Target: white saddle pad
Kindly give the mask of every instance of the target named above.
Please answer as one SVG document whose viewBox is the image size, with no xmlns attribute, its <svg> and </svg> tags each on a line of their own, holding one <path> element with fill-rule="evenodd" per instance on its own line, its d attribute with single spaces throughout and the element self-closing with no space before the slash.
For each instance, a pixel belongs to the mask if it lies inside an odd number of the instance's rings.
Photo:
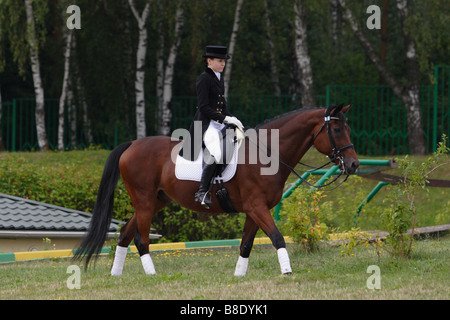
<svg viewBox="0 0 450 320">
<path fill-rule="evenodd" d="M 176 159 L 175 172 L 177 179 L 182 180 L 188 180 L 200 182 L 202 173 L 202 168 L 203 150 L 201 150 L 198 157 L 195 161 L 191 161 L 187 160 L 178 154 Z M 237 168 L 238 150 L 238 144 L 235 144 L 232 159 L 228 165 L 222 173 L 222 179 L 224 183 L 232 179 L 235 174 Z M 214 183 L 218 180 L 216 176 Z"/>
</svg>

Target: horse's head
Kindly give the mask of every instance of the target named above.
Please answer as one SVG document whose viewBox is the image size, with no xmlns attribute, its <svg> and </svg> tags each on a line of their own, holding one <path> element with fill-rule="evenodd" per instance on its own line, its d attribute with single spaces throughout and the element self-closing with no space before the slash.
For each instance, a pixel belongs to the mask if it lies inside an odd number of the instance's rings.
<svg viewBox="0 0 450 320">
<path fill-rule="evenodd" d="M 342 103 L 340 106 L 329 106 L 325 112 L 324 116 L 314 129 L 314 138 L 313 143 L 318 151 L 328 156 L 332 162 L 336 163 L 343 174 L 353 174 L 359 166 L 359 161 L 350 138 L 350 128 L 347 124 L 345 115 L 351 107 L 351 105 L 344 107 Z"/>
</svg>

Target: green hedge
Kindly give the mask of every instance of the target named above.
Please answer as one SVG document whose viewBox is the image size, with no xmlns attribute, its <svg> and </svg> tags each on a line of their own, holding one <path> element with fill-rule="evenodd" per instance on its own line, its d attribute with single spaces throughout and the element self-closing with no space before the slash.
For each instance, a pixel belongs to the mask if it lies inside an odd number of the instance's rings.
<svg viewBox="0 0 450 320">
<path fill-rule="evenodd" d="M 0 153 L 0 192 L 11 195 L 91 213 L 96 200 L 98 186 L 109 151 L 103 150 L 87 151 L 54 152 L 38 153 Z M 156 228 L 164 237 L 160 241 L 188 241 L 239 238 L 242 234 L 244 219 L 243 214 L 224 214 L 218 215 L 200 214 L 183 208 L 172 202 L 153 219 L 152 227 Z M 121 178 L 115 191 L 114 214 L 114 219 L 125 220 L 130 219 L 134 212 L 130 199 Z"/>
</svg>

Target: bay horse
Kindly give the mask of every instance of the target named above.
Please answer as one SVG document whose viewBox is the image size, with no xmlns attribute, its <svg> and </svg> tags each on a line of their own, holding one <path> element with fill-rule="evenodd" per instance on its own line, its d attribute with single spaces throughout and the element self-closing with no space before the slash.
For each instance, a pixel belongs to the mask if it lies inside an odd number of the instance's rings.
<svg viewBox="0 0 450 320">
<path fill-rule="evenodd" d="M 246 217 L 240 249 L 240 254 L 235 271 L 235 276 L 243 276 L 247 273 L 248 260 L 256 233 L 260 227 L 270 239 L 277 252 L 281 270 L 284 275 L 292 272 L 284 238 L 279 231 L 269 210 L 278 204 L 282 196 L 284 185 L 291 171 L 307 151 L 314 145 L 318 151 L 328 156 L 332 162 L 336 163 L 343 174 L 353 174 L 359 166 L 359 161 L 350 138 L 350 129 L 346 122 L 346 114 L 352 106 L 334 105 L 327 108 L 298 109 L 266 121 L 255 128 L 257 133 L 266 128 L 269 135 L 272 129 L 278 129 L 279 139 L 279 155 L 280 165 L 276 173 L 271 175 L 261 175 L 260 169 L 268 166 L 258 161 L 253 164 L 249 163 L 249 143 L 243 144 L 246 162 L 238 165 L 234 177 L 225 184 L 233 206 L 239 212 L 245 213 Z M 185 208 L 204 213 L 223 213 L 213 188 L 212 197 L 213 205 L 209 210 L 194 201 L 194 195 L 198 188 L 198 182 L 178 180 L 174 174 L 175 164 L 171 159 L 172 148 L 180 148 L 182 143 L 165 136 L 152 136 L 121 144 L 111 152 L 106 162 L 89 228 L 87 233 L 75 254 L 75 259 L 86 258 L 86 269 L 91 258 L 99 254 L 105 241 L 113 213 L 114 191 L 121 174 L 135 211 L 134 215 L 121 229 L 112 269 L 111 275 L 121 275 L 128 247 L 134 238 L 146 274 L 155 274 L 155 269 L 149 253 L 149 235 L 152 217 L 172 200 Z"/>
</svg>

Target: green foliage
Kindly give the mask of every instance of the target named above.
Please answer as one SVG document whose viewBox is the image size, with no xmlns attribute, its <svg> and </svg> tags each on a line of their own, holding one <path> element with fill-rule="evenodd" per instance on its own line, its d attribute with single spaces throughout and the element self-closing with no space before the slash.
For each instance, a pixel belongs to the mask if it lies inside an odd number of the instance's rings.
<svg viewBox="0 0 450 320">
<path fill-rule="evenodd" d="M 384 245 L 380 238 L 375 237 L 369 233 L 362 231 L 358 228 L 352 228 L 348 231 L 343 233 L 339 233 L 334 235 L 333 240 L 338 240 L 338 244 L 341 249 L 340 254 L 349 256 L 353 256 L 355 249 L 359 250 L 373 246 L 378 256 L 378 260 L 380 257 L 380 248 L 384 248 Z"/>
<path fill-rule="evenodd" d="M 389 210 L 385 212 L 382 216 L 385 227 L 389 234 L 387 241 L 393 254 L 400 257 L 405 258 L 410 256 L 412 248 L 412 243 L 417 216 L 416 200 L 419 193 L 428 192 L 426 187 L 427 179 L 436 169 L 442 166 L 450 164 L 450 160 L 448 156 L 450 150 L 447 146 L 447 136 L 444 134 L 441 141 L 438 145 L 437 151 L 431 156 L 423 162 L 419 163 L 410 159 L 408 155 L 401 159 L 397 159 L 398 165 L 403 177 L 402 181 L 391 188 L 391 193 L 387 200 L 391 203 Z M 409 228 L 413 229 L 409 238 L 406 233 Z"/>
<path fill-rule="evenodd" d="M 282 212 L 281 218 L 283 222 L 282 229 L 292 236 L 295 242 L 301 244 L 304 249 L 308 252 L 311 252 L 317 249 L 317 244 L 319 241 L 327 239 L 328 226 L 323 221 L 323 210 L 319 205 L 321 201 L 325 196 L 322 191 L 314 191 L 309 188 L 301 186 L 294 191 L 289 198 L 283 205 L 284 210 Z"/>
<path fill-rule="evenodd" d="M 0 165 L 0 192 L 37 201 L 46 202 L 52 204 L 86 212 L 92 212 L 96 199 L 98 186 L 101 178 L 104 162 L 97 160 L 99 153 L 79 152 L 72 152 L 68 153 L 58 153 L 36 154 L 35 157 L 29 157 L 22 154 L 9 154 L 1 158 Z M 123 183 L 121 181 L 116 189 L 115 200 L 115 218 L 120 219 L 129 218 L 132 210 L 131 203 Z M 101 150 L 100 154 L 105 160 L 109 152 Z"/>
</svg>

